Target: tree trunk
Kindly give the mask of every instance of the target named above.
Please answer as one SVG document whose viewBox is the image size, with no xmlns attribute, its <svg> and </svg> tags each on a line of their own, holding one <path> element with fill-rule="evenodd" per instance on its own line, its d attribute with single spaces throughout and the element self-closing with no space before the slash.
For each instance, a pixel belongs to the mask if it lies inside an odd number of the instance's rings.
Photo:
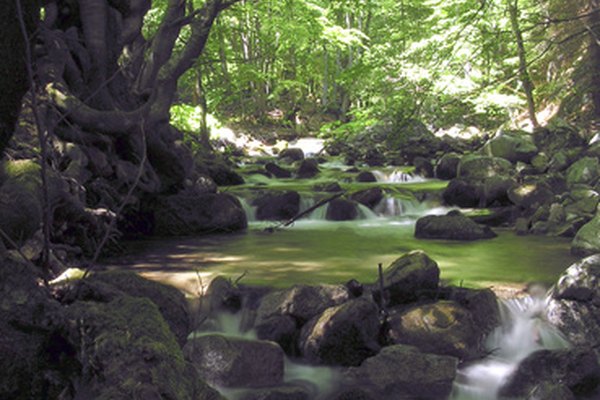
<svg viewBox="0 0 600 400">
<path fill-rule="evenodd" d="M 527 102 L 529 117 L 533 127 L 535 128 L 539 128 L 539 123 L 536 116 L 536 110 L 533 92 L 534 87 L 529 74 L 527 63 L 527 57 L 519 21 L 519 16 L 520 12 L 518 4 L 518 0 L 509 0 L 508 7 L 512 30 L 516 41 L 519 61 L 519 76 L 523 86 Z"/>
<path fill-rule="evenodd" d="M 590 93 L 592 99 L 594 110 L 593 120 L 594 128 L 599 130 L 600 126 L 600 11 L 600 0 L 589 0 L 589 16 L 587 22 L 587 26 L 590 38 L 589 51 L 589 59 L 591 76 Z"/>
</svg>

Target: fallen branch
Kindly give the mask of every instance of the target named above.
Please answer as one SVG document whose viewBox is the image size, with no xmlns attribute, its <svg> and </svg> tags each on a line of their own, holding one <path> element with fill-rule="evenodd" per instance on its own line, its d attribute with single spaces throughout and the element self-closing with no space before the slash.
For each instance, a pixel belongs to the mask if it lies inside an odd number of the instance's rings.
<svg viewBox="0 0 600 400">
<path fill-rule="evenodd" d="M 283 228 L 288 226 L 292 224 L 297 220 L 309 214 L 318 208 L 340 197 L 346 193 L 346 191 L 341 191 L 328 198 L 322 200 L 305 210 L 300 212 L 285 222 L 277 226 L 265 228 L 265 231 L 269 232 L 273 232 L 277 229 Z"/>
</svg>

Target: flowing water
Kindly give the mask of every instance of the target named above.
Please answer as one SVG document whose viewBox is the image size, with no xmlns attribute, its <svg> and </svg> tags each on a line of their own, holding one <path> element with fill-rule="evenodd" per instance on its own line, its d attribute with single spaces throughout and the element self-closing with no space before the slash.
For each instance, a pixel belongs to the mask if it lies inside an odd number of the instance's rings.
<svg viewBox="0 0 600 400">
<path fill-rule="evenodd" d="M 508 300 L 501 302 L 502 324 L 487 338 L 486 347 L 490 354 L 486 359 L 475 363 L 459 371 L 454 387 L 452 400 L 497 400 L 497 393 L 504 381 L 517 367 L 519 362 L 535 351 L 543 349 L 558 349 L 568 347 L 568 343 L 557 330 L 545 321 L 542 316 L 544 314 L 545 302 L 543 298 L 526 297 Z"/>
</svg>

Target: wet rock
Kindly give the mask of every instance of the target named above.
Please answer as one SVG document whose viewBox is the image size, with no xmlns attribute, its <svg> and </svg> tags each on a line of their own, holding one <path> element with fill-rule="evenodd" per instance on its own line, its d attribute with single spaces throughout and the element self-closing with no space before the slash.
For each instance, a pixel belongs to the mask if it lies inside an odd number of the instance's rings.
<svg viewBox="0 0 600 400">
<path fill-rule="evenodd" d="M 499 157 L 514 163 L 521 161 L 522 162 L 529 163 L 533 157 L 537 154 L 538 150 L 531 137 L 527 132 L 519 131 L 511 131 L 509 132 L 503 132 L 499 135 L 489 140 L 484 146 L 482 150 L 485 154 L 495 157 Z"/>
<path fill-rule="evenodd" d="M 291 172 L 281 167 L 274 163 L 270 162 L 270 163 L 265 164 L 265 170 L 270 174 L 276 178 L 291 178 L 292 174 Z"/>
<path fill-rule="evenodd" d="M 351 200 L 355 201 L 364 205 L 372 209 L 382 200 L 384 196 L 383 191 L 379 188 L 372 188 L 361 191 L 355 193 L 350 196 Z"/>
<path fill-rule="evenodd" d="M 461 179 L 452 179 L 442 194 L 445 203 L 449 205 L 454 205 L 465 208 L 476 207 L 480 204 L 480 191 L 477 185 L 473 184 Z"/>
<path fill-rule="evenodd" d="M 524 398 L 541 383 L 550 382 L 559 382 L 567 387 L 577 396 L 589 395 L 595 391 L 600 382 L 600 367 L 595 354 L 587 349 L 576 348 L 564 350 L 540 350 L 533 353 L 524 359 L 501 387 L 499 391 L 499 397 L 518 398 Z"/>
<path fill-rule="evenodd" d="M 270 193 L 255 200 L 252 204 L 257 207 L 256 209 L 256 218 L 259 220 L 287 220 L 297 215 L 300 210 L 300 196 L 297 192 L 291 191 L 281 193 Z"/>
<path fill-rule="evenodd" d="M 530 393 L 527 398 L 527 400 L 575 400 L 575 397 L 573 393 L 569 388 L 562 384 L 553 382 L 543 382 L 535 387 Z"/>
<path fill-rule="evenodd" d="M 571 187 L 574 185 L 583 183 L 588 184 L 594 184 L 600 176 L 600 161 L 594 157 L 584 157 L 573 164 L 566 170 L 566 178 L 567 184 Z"/>
<path fill-rule="evenodd" d="M 474 322 L 474 326 L 477 332 L 477 337 L 480 342 L 484 340 L 487 335 L 500 325 L 501 321 L 500 312 L 496 295 L 491 289 L 473 289 L 458 287 L 449 287 L 441 289 L 440 298 L 452 301 L 458 304 L 468 310 Z"/>
<path fill-rule="evenodd" d="M 191 319 L 188 311 L 186 297 L 176 288 L 143 278 L 134 272 L 124 271 L 110 271 L 96 273 L 83 280 L 69 292 L 71 296 L 63 298 L 63 302 L 84 301 L 109 302 L 126 294 L 133 297 L 146 298 L 156 305 L 180 345 L 184 345 L 191 330 Z"/>
<path fill-rule="evenodd" d="M 246 215 L 238 199 L 231 195 L 223 193 L 208 193 L 196 195 L 183 194 L 167 196 L 159 196 L 146 204 L 143 211 L 148 214 L 148 218 L 152 221 L 152 233 L 158 236 L 176 236 L 210 232 L 230 232 L 245 229 L 247 225 Z"/>
<path fill-rule="evenodd" d="M 242 301 L 242 297 L 240 289 L 234 286 L 230 280 L 222 276 L 216 276 L 210 283 L 203 296 L 202 301 L 205 313 L 210 314 L 215 314 L 221 312 L 230 312 L 234 313 L 240 310 Z"/>
<path fill-rule="evenodd" d="M 577 232 L 571 244 L 571 253 L 584 256 L 600 252 L 600 215 L 597 215 L 590 221 L 581 227 Z"/>
<path fill-rule="evenodd" d="M 470 240 L 489 239 L 498 236 L 488 226 L 480 225 L 458 212 L 451 212 L 443 216 L 430 215 L 418 219 L 415 228 L 415 237 L 422 239 L 436 239 L 459 240 Z"/>
<path fill-rule="evenodd" d="M 461 156 L 456 153 L 449 153 L 443 155 L 438 161 L 435 168 L 435 177 L 439 179 L 450 180 L 456 178 L 457 174 L 458 164 L 459 166 Z"/>
<path fill-rule="evenodd" d="M 453 357 L 421 353 L 414 347 L 402 345 L 394 345 L 383 348 L 379 354 L 364 361 L 360 367 L 349 369 L 346 378 L 350 385 L 354 384 L 375 394 L 374 398 L 382 400 L 427 399 L 445 399 L 450 395 L 457 368 L 458 360 Z"/>
<path fill-rule="evenodd" d="M 536 209 L 546 204 L 551 204 L 554 200 L 555 196 L 551 189 L 545 184 L 541 182 L 531 182 L 527 183 L 517 183 L 508 190 L 508 197 L 512 203 L 524 209 Z"/>
<path fill-rule="evenodd" d="M 444 300 L 435 303 L 415 306 L 407 309 L 392 310 L 389 320 L 389 328 L 387 334 L 390 341 L 395 344 L 403 344 L 415 346 L 423 352 L 456 357 L 463 360 L 469 360 L 482 355 L 481 338 L 476 328 L 475 322 L 470 312 L 455 302 Z"/>
<path fill-rule="evenodd" d="M 434 168 L 430 160 L 426 158 L 420 157 L 414 157 L 412 164 L 414 165 L 415 169 L 414 173 L 418 175 L 422 176 L 426 178 L 432 178 L 434 175 Z"/>
<path fill-rule="evenodd" d="M 512 204 L 508 196 L 508 191 L 516 182 L 511 178 L 495 176 L 484 179 L 483 181 L 478 187 L 478 191 L 480 194 L 479 207 L 499 207 L 508 206 Z"/>
<path fill-rule="evenodd" d="M 281 151 L 278 156 L 281 159 L 286 159 L 289 161 L 299 161 L 304 160 L 305 156 L 303 150 L 300 148 L 288 148 Z"/>
<path fill-rule="evenodd" d="M 469 155 L 463 157 L 460 162 L 458 168 L 458 177 L 464 180 L 473 181 L 481 181 L 487 178 L 495 176 L 509 176 L 512 172 L 512 164 L 507 160 L 499 157 L 481 156 Z"/>
<path fill-rule="evenodd" d="M 218 186 L 227 186 L 240 185 L 244 183 L 244 179 L 228 165 L 222 162 L 211 161 L 209 162 L 204 162 L 200 161 L 199 172 L 204 174 L 210 176 L 213 180 Z"/>
<path fill-rule="evenodd" d="M 360 365 L 363 360 L 377 353 L 379 346 L 377 342 L 380 326 L 378 315 L 379 311 L 375 303 L 364 298 L 358 298 L 337 306 L 326 309 L 323 313 L 311 320 L 302 328 L 299 343 L 301 354 L 310 362 L 329 365 L 354 366 Z"/>
<path fill-rule="evenodd" d="M 548 321 L 560 329 L 574 345 L 589 346 L 596 349 L 600 356 L 600 315 L 600 287 L 598 283 L 600 279 L 600 253 L 585 258 L 571 265 L 561 276 L 552 290 L 552 295 L 546 307 L 546 314 Z"/>
<path fill-rule="evenodd" d="M 182 352 L 174 336 L 154 303 L 146 298 L 138 298 L 122 295 L 107 303 L 99 303 L 91 301 L 78 301 L 65 308 L 70 327 L 69 342 L 78 350 L 82 369 L 88 372 L 76 387 L 75 398 L 148 399 L 161 398 L 222 400 L 220 395 L 201 380 L 194 368 L 184 360 Z"/>
<path fill-rule="evenodd" d="M 375 176 L 372 172 L 368 171 L 362 171 L 357 175 L 356 180 L 357 182 L 361 182 L 365 183 L 370 182 L 376 182 L 377 180 Z"/>
<path fill-rule="evenodd" d="M 440 271 L 437 263 L 433 260 L 423 251 L 417 250 L 405 254 L 397 259 L 385 269 L 383 276 L 383 286 L 389 300 L 389 304 L 393 305 L 407 303 L 423 297 L 431 297 L 438 291 L 439 277 Z"/>
<path fill-rule="evenodd" d="M 316 393 L 313 392 L 306 387 L 301 385 L 289 384 L 285 385 L 268 388 L 248 390 L 238 399 L 242 400 L 310 400 L 316 398 Z"/>
<path fill-rule="evenodd" d="M 295 175 L 299 178 L 306 179 L 312 178 L 319 174 L 320 171 L 318 165 L 318 161 L 315 159 L 306 159 L 302 161 Z"/>
<path fill-rule="evenodd" d="M 277 344 L 267 341 L 257 341 L 227 337 L 220 335 L 206 335 L 190 339 L 184 349 L 185 356 L 195 365 L 203 379 L 212 384 L 227 387 L 265 387 L 277 385 L 283 383 L 284 363 L 284 352 Z"/>
<path fill-rule="evenodd" d="M 355 202 L 347 199 L 341 198 L 337 198 L 329 202 L 326 213 L 326 219 L 333 221 L 342 221 L 353 220 L 358 217 L 358 208 Z"/>
</svg>

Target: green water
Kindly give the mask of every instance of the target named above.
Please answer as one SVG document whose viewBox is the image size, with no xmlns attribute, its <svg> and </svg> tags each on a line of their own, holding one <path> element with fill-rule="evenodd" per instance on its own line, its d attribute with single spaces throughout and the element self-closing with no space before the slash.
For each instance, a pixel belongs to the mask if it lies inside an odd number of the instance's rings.
<svg viewBox="0 0 600 400">
<path fill-rule="evenodd" d="M 575 260 L 569 253 L 569 240 L 562 238 L 519 236 L 507 231 L 498 231 L 499 235 L 496 239 L 468 242 L 435 240 L 414 239 L 414 220 L 397 217 L 344 222 L 300 221 L 291 227 L 271 233 L 264 232 L 263 228 L 273 223 L 252 223 L 246 233 L 149 241 L 132 243 L 128 257 L 120 257 L 116 264 L 130 266 L 144 272 L 193 292 L 194 281 L 205 281 L 217 275 L 224 275 L 235 279 L 245 273 L 242 283 L 284 287 L 299 283 L 342 283 L 354 278 L 367 284 L 376 281 L 378 262 L 385 267 L 405 252 L 417 249 L 425 250 L 440 266 L 441 278 L 452 283 L 473 287 L 489 287 L 537 282 L 551 283 Z"/>
</svg>

